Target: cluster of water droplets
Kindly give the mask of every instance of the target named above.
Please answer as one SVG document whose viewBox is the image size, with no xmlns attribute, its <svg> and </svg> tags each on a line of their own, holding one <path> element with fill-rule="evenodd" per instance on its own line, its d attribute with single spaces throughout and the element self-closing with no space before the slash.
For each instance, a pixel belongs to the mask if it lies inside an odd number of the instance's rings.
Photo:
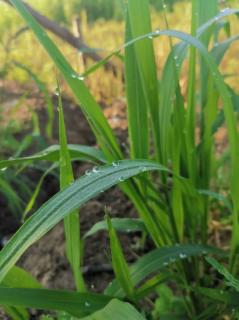
<svg viewBox="0 0 239 320">
<path fill-rule="evenodd" d="M 96 166 L 94 166 L 91 170 L 87 169 L 85 172 L 85 173 L 87 176 L 91 176 L 93 174 L 99 174 L 100 172 L 100 168 Z"/>
<path fill-rule="evenodd" d="M 231 10 L 230 9 L 229 7 L 226 7 L 222 9 L 221 8 L 220 13 L 225 13 Z"/>
<path fill-rule="evenodd" d="M 178 255 L 178 256 L 171 257 L 167 259 L 167 260 L 163 262 L 163 266 L 166 267 L 171 263 L 175 263 L 178 259 L 177 259 L 178 257 L 181 261 L 182 260 L 189 258 L 191 256 L 189 256 L 184 252 L 180 252 Z M 206 250 L 202 250 L 201 253 L 203 255 L 207 255 L 208 252 Z M 180 245 L 178 244 L 175 245 L 176 247 L 180 247 Z M 222 293 L 224 293 L 223 290 Z"/>
<path fill-rule="evenodd" d="M 87 301 L 86 300 L 84 304 L 85 306 L 86 307 L 90 307 L 90 303 Z"/>
<path fill-rule="evenodd" d="M 73 79 L 77 79 L 82 81 L 86 78 L 85 77 L 76 73 L 72 73 L 71 76 Z"/>
<path fill-rule="evenodd" d="M 180 67 L 179 58 L 177 55 L 173 55 L 175 56 L 173 57 L 175 62 L 176 67 L 179 68 Z"/>
</svg>

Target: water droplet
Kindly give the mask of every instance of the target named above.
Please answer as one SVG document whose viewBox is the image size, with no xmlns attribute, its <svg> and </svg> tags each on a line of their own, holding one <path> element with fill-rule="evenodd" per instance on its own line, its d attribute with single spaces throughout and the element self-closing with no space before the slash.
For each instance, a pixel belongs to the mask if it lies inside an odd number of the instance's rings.
<svg viewBox="0 0 239 320">
<path fill-rule="evenodd" d="M 2 171 L 6 171 L 7 169 L 7 167 L 5 167 L 0 170 Z"/>
<path fill-rule="evenodd" d="M 145 172 L 146 170 L 146 166 L 145 168 L 144 166 L 140 168 L 140 172 Z"/>
<path fill-rule="evenodd" d="M 157 35 L 160 34 L 160 29 L 159 28 L 155 30 L 155 34 Z"/>
<path fill-rule="evenodd" d="M 99 173 L 100 171 L 100 170 L 96 165 L 94 168 L 93 166 L 92 172 L 95 173 Z"/>
<path fill-rule="evenodd" d="M 187 255 L 183 253 L 180 253 L 179 255 L 180 259 L 184 259 L 187 258 Z"/>
<path fill-rule="evenodd" d="M 87 301 L 85 301 L 85 307 L 90 307 L 90 303 Z"/>
<path fill-rule="evenodd" d="M 229 10 L 231 9 L 229 7 L 225 7 L 227 8 L 222 8 L 224 9 L 220 10 L 220 13 L 224 13 L 228 11 Z"/>
<path fill-rule="evenodd" d="M 95 287 L 95 285 L 93 284 L 91 284 L 91 289 L 94 289 Z"/>
<path fill-rule="evenodd" d="M 164 262 L 163 265 L 164 266 L 168 266 L 168 262 Z"/>
<path fill-rule="evenodd" d="M 149 34 L 148 39 L 153 39 L 153 37 L 154 36 L 150 35 Z"/>
<path fill-rule="evenodd" d="M 114 161 L 113 163 L 112 161 L 112 166 L 114 167 L 118 167 L 119 166 L 119 162 L 118 161 Z"/>
<path fill-rule="evenodd" d="M 167 6 L 164 2 L 163 4 L 163 9 L 166 9 L 167 7 Z"/>
<path fill-rule="evenodd" d="M 174 60 L 178 60 L 178 56 L 176 54 L 174 57 Z"/>
<path fill-rule="evenodd" d="M 203 255 L 207 255 L 207 251 L 205 250 L 203 250 L 202 253 Z"/>
<path fill-rule="evenodd" d="M 55 95 L 58 96 L 60 95 L 59 89 L 57 87 L 54 92 Z"/>
<path fill-rule="evenodd" d="M 72 75 L 72 78 L 77 79 L 83 81 L 85 78 L 82 76 L 75 73 L 72 73 L 71 77 Z"/>
<path fill-rule="evenodd" d="M 124 181 L 124 177 L 122 175 L 119 179 L 120 182 L 123 182 Z"/>
<path fill-rule="evenodd" d="M 92 172 L 91 170 L 86 170 L 85 173 L 87 176 L 90 176 Z"/>
</svg>

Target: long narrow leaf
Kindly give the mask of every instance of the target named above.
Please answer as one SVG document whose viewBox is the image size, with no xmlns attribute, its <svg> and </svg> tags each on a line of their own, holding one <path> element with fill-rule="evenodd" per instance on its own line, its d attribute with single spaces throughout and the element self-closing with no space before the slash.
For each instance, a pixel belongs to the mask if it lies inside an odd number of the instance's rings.
<svg viewBox="0 0 239 320">
<path fill-rule="evenodd" d="M 101 192 L 139 173 L 154 170 L 165 170 L 165 168 L 153 162 L 136 160 L 128 161 L 120 161 L 116 168 L 114 165 L 95 168 L 89 173 L 79 179 L 71 185 L 62 191 L 58 193 L 46 203 L 33 215 L 29 218 L 1 251 L 0 254 L 0 282 L 11 268 L 26 250 L 31 245 L 40 238 L 67 215 L 70 212 L 78 208 Z"/>
<path fill-rule="evenodd" d="M 107 303 L 113 298 L 106 296 L 97 294 L 83 293 L 70 292 L 61 290 L 61 291 L 42 289 L 27 289 L 5 288 L 0 288 L 0 305 L 7 306 L 20 306 L 30 308 L 58 311 L 65 311 L 73 315 L 81 317 L 88 315 L 101 309 L 107 305 Z"/>
<path fill-rule="evenodd" d="M 64 219 L 64 225 L 66 245 L 66 253 L 72 269 L 75 281 L 76 286 L 79 291 L 85 291 L 85 287 L 83 277 L 81 271 L 81 267 L 80 262 L 82 261 L 81 256 L 82 248 L 81 244 L 80 231 L 80 222 L 78 210 L 75 210 L 67 214 Z M 67 144 L 66 128 L 65 127 L 63 107 L 61 98 L 60 89 L 58 83 L 58 101 L 59 123 L 59 131 L 60 153 L 60 188 L 61 190 L 73 183 L 74 179 L 70 155 Z"/>
</svg>

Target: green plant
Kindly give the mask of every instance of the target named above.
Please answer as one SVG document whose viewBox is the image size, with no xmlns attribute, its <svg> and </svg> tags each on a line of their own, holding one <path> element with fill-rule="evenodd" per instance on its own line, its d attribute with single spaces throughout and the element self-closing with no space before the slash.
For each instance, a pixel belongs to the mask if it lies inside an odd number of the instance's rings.
<svg viewBox="0 0 239 320">
<path fill-rule="evenodd" d="M 219 32 L 228 27 L 218 24 L 220 20 L 233 14 L 238 14 L 239 10 L 228 9 L 218 12 L 218 1 L 193 0 L 191 34 L 168 29 L 166 11 L 164 16 L 167 29 L 152 31 L 148 0 L 127 0 L 125 45 L 81 76 L 75 72 L 55 45 L 28 12 L 20 0 L 11 1 L 51 57 L 78 101 L 97 139 L 101 151 L 80 146 L 78 156 L 105 165 L 96 167 L 73 183 L 72 171 L 70 161 L 74 159 L 72 147 L 67 145 L 64 125 L 63 108 L 59 99 L 60 147 L 56 150 L 52 150 L 30 157 L 1 161 L 0 166 L 5 167 L 18 163 L 27 163 L 42 158 L 60 162 L 61 190 L 28 219 L 0 253 L 0 279 L 7 288 L 0 288 L 0 304 L 6 307 L 31 307 L 48 310 L 64 311 L 79 318 L 89 316 L 85 319 L 114 318 L 118 305 L 122 313 L 118 313 L 119 319 L 125 319 L 125 313 L 129 308 L 133 313 L 128 319 L 150 319 L 150 314 L 138 311 L 142 299 L 154 305 L 150 294 L 155 292 L 159 295 L 153 308 L 153 316 L 164 318 L 165 301 L 169 301 L 170 310 L 166 316 L 172 319 L 220 319 L 225 314 L 235 318 L 238 308 L 238 296 L 221 282 L 216 286 L 214 276 L 204 259 L 205 255 L 216 255 L 227 262 L 232 276 L 237 276 L 239 236 L 238 229 L 239 200 L 238 196 L 239 184 L 239 152 L 235 92 L 224 82 L 224 77 L 217 68 L 229 47 L 239 37 L 233 36 L 221 42 L 215 41 Z M 93 197 L 117 184 L 131 200 L 138 212 L 142 228 L 154 242 L 156 248 L 137 260 L 133 265 L 128 266 L 115 230 L 129 230 L 108 217 L 106 223 L 101 223 L 100 227 L 109 231 L 113 267 L 116 278 L 100 296 L 86 292 L 83 278 L 80 272 L 80 253 L 81 242 L 79 229 L 73 223 L 79 220 L 75 210 Z M 40 238 L 64 217 L 68 258 L 75 276 L 78 292 L 73 293 L 35 288 L 28 288 L 27 280 L 21 289 L 17 289 L 9 274 L 17 261 L 30 245 Z M 84 83 L 84 77 L 98 68 L 115 54 L 121 53 L 125 49 L 124 56 L 130 155 L 125 155 L 98 105 Z M 233 229 L 230 253 L 208 245 L 208 224 L 210 220 L 210 198 L 223 199 L 226 208 L 230 211 Z M 213 154 L 214 148 L 213 135 L 224 123 L 227 127 L 229 140 L 230 176 L 230 192 L 224 198 L 219 194 L 220 186 L 216 185 L 218 168 L 225 163 L 216 159 Z M 152 39 L 168 36 L 171 49 L 162 73 L 162 80 L 158 82 Z M 180 72 L 189 53 L 188 91 L 187 98 L 182 95 L 180 84 Z M 162 293 L 162 282 L 175 290 Z M 139 221 L 131 220 L 132 230 L 139 228 Z M 99 225 L 91 230 L 90 235 L 99 229 Z M 171 38 L 180 39 L 176 45 Z M 175 300 L 180 301 L 174 309 Z M 194 133 L 199 129 L 199 137 Z M 122 301 L 130 301 L 131 306 Z M 71 259 L 75 255 L 77 262 Z M 224 270 L 223 275 L 230 276 Z"/>
</svg>

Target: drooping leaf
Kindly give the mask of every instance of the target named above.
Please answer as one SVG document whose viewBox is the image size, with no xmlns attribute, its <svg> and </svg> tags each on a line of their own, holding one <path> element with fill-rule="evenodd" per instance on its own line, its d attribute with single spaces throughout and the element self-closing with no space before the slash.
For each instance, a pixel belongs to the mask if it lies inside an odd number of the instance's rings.
<svg viewBox="0 0 239 320">
<path fill-rule="evenodd" d="M 0 169 L 6 168 L 12 166 L 19 164 L 24 165 L 31 163 L 34 161 L 41 161 L 43 160 L 53 162 L 59 161 L 59 157 L 60 145 L 53 145 L 37 153 L 29 156 L 18 158 L 12 158 L 5 160 L 0 161 Z M 98 149 L 93 147 L 78 145 L 69 144 L 68 149 L 72 160 L 77 160 L 97 162 L 101 162 L 106 163 L 106 160 L 102 152 Z"/>
<path fill-rule="evenodd" d="M 31 245 L 40 238 L 60 221 L 70 212 L 76 209 L 101 192 L 113 186 L 122 182 L 127 179 L 140 173 L 155 170 L 167 170 L 166 168 L 156 163 L 150 161 L 134 160 L 123 160 L 118 163 L 117 167 L 110 165 L 99 168 L 94 168 L 91 172 L 86 174 L 64 190 L 58 193 L 53 197 L 28 219 L 0 252 L 0 282 L 11 268 L 26 250 Z"/>
<path fill-rule="evenodd" d="M 163 269 L 168 269 L 170 265 L 175 263 L 175 262 L 190 258 L 190 257 L 203 255 L 212 253 L 222 255 L 226 253 L 219 249 L 211 247 L 200 245 L 192 245 L 181 245 L 170 247 L 166 247 L 154 250 L 150 252 L 142 257 L 138 259 L 138 261 L 130 267 L 130 277 L 132 281 L 134 286 L 138 285 L 142 281 L 152 274 L 152 273 L 157 272 Z M 124 295 L 117 281 L 115 279 L 112 284 L 107 287 L 105 291 L 106 294 L 115 296 L 120 297 Z"/>
<path fill-rule="evenodd" d="M 90 314 L 105 307 L 112 298 L 108 296 L 97 294 L 86 293 L 82 293 L 59 290 L 38 289 L 6 288 L 0 288 L 0 306 L 13 306 L 38 309 L 58 311 L 62 310 L 76 316 L 82 317 Z"/>
<path fill-rule="evenodd" d="M 125 218 L 112 218 L 111 221 L 113 227 L 116 231 L 129 233 L 132 232 L 145 232 L 147 231 L 143 222 L 141 219 Z M 84 236 L 84 238 L 86 238 L 91 236 L 100 231 L 104 230 L 108 230 L 108 227 L 106 221 L 100 221 L 93 225 L 90 229 Z"/>
</svg>

